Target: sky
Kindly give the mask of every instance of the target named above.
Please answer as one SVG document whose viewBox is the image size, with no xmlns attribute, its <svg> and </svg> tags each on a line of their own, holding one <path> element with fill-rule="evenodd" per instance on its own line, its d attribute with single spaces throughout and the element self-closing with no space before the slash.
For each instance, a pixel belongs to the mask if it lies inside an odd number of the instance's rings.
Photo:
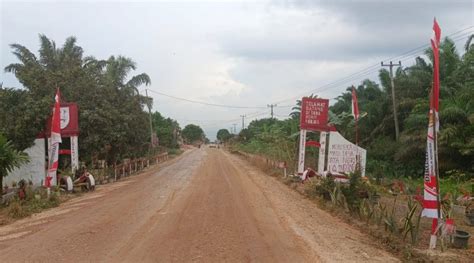
<svg viewBox="0 0 474 263">
<path fill-rule="evenodd" d="M 153 110 L 179 121 L 181 128 L 190 123 L 201 125 L 209 139 L 214 140 L 217 131 L 222 128 L 241 130 L 241 115 L 246 115 L 245 126 L 254 119 L 270 117 L 270 104 L 278 104 L 274 109 L 275 118 L 285 119 L 297 99 L 312 93 L 333 100 L 350 85 L 356 85 L 366 78 L 376 81 L 381 61 L 401 61 L 403 66 L 410 66 L 416 56 L 423 54 L 422 45 L 428 45 L 431 37 L 433 18 L 437 18 L 444 36 L 451 35 L 461 50 L 469 34 L 474 34 L 474 1 L 439 0 L 391 1 L 382 0 L 376 1 L 299 0 L 293 1 L 274 0 L 262 1 L 77 1 L 22 1 L 0 0 L 0 67 L 17 62 L 8 44 L 19 43 L 36 52 L 39 48 L 39 34 L 44 34 L 61 46 L 69 35 L 76 37 L 85 54 L 104 60 L 112 55 L 121 55 L 132 58 L 137 64 L 137 70 L 131 74 L 148 73 L 152 82 L 150 86 L 139 88 L 142 94 L 148 88 L 148 95 L 154 98 Z M 0 78 L 4 87 L 22 87 L 13 74 L 1 71 Z M 187 102 L 169 96 L 214 104 L 236 106 L 240 108 L 218 107 Z"/>
</svg>

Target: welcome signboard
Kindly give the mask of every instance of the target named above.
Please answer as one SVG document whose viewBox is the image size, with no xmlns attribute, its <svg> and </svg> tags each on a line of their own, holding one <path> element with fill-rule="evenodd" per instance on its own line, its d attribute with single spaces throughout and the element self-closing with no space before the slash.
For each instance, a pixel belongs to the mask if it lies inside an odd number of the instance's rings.
<svg viewBox="0 0 474 263">
<path fill-rule="evenodd" d="M 76 103 L 61 103 L 60 108 L 60 119 L 61 137 L 65 138 L 66 137 L 79 136 L 78 113 L 78 107 Z M 47 125 L 44 133 L 39 137 L 49 137 L 51 132 L 51 116 L 47 121 Z"/>
<path fill-rule="evenodd" d="M 329 99 L 309 98 L 306 97 L 302 98 L 302 102 L 300 118 L 300 127 L 301 129 L 317 131 L 323 131 L 327 130 L 328 112 Z"/>
<path fill-rule="evenodd" d="M 324 131 L 328 130 L 327 121 L 328 123 L 328 113 L 329 99 L 324 99 L 303 97 L 302 99 L 300 119 L 300 139 L 299 146 L 298 165 L 298 169 L 297 171 L 299 175 L 302 175 L 305 168 L 304 166 L 306 141 L 306 134 L 308 130 L 313 131 Z"/>
</svg>

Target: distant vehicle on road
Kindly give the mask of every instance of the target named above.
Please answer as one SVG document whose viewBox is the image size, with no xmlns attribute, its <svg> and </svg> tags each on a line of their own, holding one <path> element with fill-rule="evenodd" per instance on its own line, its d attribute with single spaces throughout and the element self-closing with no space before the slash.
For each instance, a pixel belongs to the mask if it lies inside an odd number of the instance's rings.
<svg viewBox="0 0 474 263">
<path fill-rule="evenodd" d="M 218 148 L 218 145 L 214 143 L 210 143 L 209 146 L 209 148 Z"/>
</svg>

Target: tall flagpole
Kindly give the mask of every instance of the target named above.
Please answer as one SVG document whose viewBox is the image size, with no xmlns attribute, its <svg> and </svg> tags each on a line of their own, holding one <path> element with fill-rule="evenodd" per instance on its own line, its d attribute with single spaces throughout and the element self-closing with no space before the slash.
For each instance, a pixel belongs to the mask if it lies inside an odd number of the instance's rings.
<svg viewBox="0 0 474 263">
<path fill-rule="evenodd" d="M 440 191 L 439 180 L 438 157 L 437 136 L 439 121 L 438 117 L 439 117 L 438 109 L 439 107 L 439 88 L 440 84 L 439 77 L 439 51 L 437 48 L 436 52 L 437 54 L 433 57 L 437 57 L 437 59 L 434 59 L 435 66 L 434 69 L 437 72 L 434 74 L 435 80 L 435 84 L 433 84 L 437 86 L 437 92 L 433 91 L 433 118 L 434 122 L 433 127 L 433 137 L 434 145 L 433 143 L 434 159 L 434 171 L 436 179 L 437 209 L 437 225 L 439 226 L 442 218 L 441 209 Z"/>
<path fill-rule="evenodd" d="M 57 172 L 59 161 L 58 163 L 59 148 L 59 144 L 62 143 L 61 137 L 60 118 L 60 92 L 58 87 L 55 96 L 55 102 L 52 115 L 51 122 L 51 129 L 49 150 L 48 155 L 48 172 L 44 184 L 47 189 L 47 194 L 49 199 L 50 194 L 51 182 L 52 180 L 57 178 Z"/>
<path fill-rule="evenodd" d="M 427 148 L 427 156 L 425 178 L 425 189 L 423 210 L 422 215 L 433 218 L 432 229 L 429 248 L 433 250 L 436 246 L 437 237 L 441 234 L 439 230 L 443 223 L 441 222 L 442 218 L 440 196 L 438 160 L 437 135 L 439 127 L 439 91 L 440 87 L 439 70 L 439 47 L 441 35 L 441 30 L 435 18 L 434 20 L 433 25 L 434 36 L 431 40 L 431 44 L 433 53 L 433 86 L 430 107 L 430 122 L 432 122 L 432 133 L 430 139 L 430 129 L 428 129 Z M 436 211 L 433 206 L 436 201 Z M 432 140 L 432 144 L 430 144 L 430 140 Z"/>
<path fill-rule="evenodd" d="M 434 171 L 436 179 L 436 184 L 437 204 L 437 225 L 439 225 L 442 217 L 441 212 L 441 207 L 440 209 L 441 204 L 440 195 L 439 180 L 438 159 L 437 138 L 437 130 L 438 116 L 436 109 L 433 109 L 433 118 L 434 122 L 433 129 L 433 137 L 434 145 L 433 143 L 434 157 Z M 433 94 L 435 97 L 434 93 L 433 91 Z"/>
</svg>

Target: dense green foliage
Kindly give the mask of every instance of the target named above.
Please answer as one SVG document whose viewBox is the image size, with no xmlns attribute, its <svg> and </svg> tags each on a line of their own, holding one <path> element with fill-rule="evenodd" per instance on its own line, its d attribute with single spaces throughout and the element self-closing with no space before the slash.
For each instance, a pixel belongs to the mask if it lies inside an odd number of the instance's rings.
<svg viewBox="0 0 474 263">
<path fill-rule="evenodd" d="M 82 161 L 90 161 L 94 159 L 106 159 L 110 162 L 115 162 L 122 158 L 142 156 L 148 152 L 150 145 L 150 141 L 148 113 L 144 111 L 144 107 L 152 103 L 150 99 L 140 95 L 137 88 L 141 85 L 150 85 L 150 79 L 146 73 L 130 76 L 131 72 L 136 69 L 136 64 L 131 59 L 121 56 L 112 56 L 105 60 L 99 60 L 90 56 L 85 56 L 82 48 L 76 44 L 76 39 L 72 37 L 68 38 L 62 47 L 57 47 L 55 42 L 40 34 L 40 47 L 38 57 L 27 48 L 19 44 L 11 44 L 12 52 L 20 62 L 5 66 L 5 71 L 15 74 L 26 90 L 0 88 L 0 119 L 2 123 L 0 132 L 4 133 L 18 150 L 23 150 L 32 144 L 36 135 L 44 129 L 46 120 L 50 113 L 50 108 L 53 104 L 56 88 L 60 88 L 63 102 L 76 102 L 79 107 L 79 125 L 80 130 L 79 145 L 80 157 Z"/>
<path fill-rule="evenodd" d="M 360 110 L 368 113 L 366 117 L 358 122 L 362 147 L 368 148 L 369 162 L 369 168 L 382 167 L 388 168 L 384 172 L 394 171 L 399 175 L 422 175 L 424 166 L 427 127 L 428 123 L 429 100 L 432 78 L 432 65 L 419 56 L 414 65 L 397 70 L 394 80 L 397 94 L 397 107 L 400 126 L 400 143 L 395 143 L 394 136 L 393 112 L 391 108 L 390 88 L 388 71 L 384 69 L 380 71 L 380 80 L 382 87 L 372 81 L 367 80 L 357 87 L 357 93 Z M 459 56 L 453 43 L 450 39 L 446 39 L 441 43 L 440 58 L 440 78 L 441 82 L 440 99 L 440 114 L 439 155 L 439 167 L 442 172 L 458 169 L 473 172 L 474 161 L 474 48 L 468 40 L 464 56 Z M 349 89 L 339 97 L 331 109 L 337 116 L 346 115 L 351 111 L 351 93 Z M 347 138 L 354 140 L 354 122 L 350 117 L 344 119 L 336 125 L 339 131 Z M 431 59 L 431 50 L 427 50 L 426 54 Z"/>
<path fill-rule="evenodd" d="M 193 144 L 193 143 L 206 142 L 206 140 L 204 132 L 200 126 L 193 124 L 190 124 L 186 125 L 182 132 L 182 136 L 186 143 Z"/>
<path fill-rule="evenodd" d="M 0 134 L 0 187 L 4 186 L 3 185 L 3 177 L 7 176 L 9 172 L 18 167 L 22 164 L 28 161 L 28 156 L 24 153 L 15 149 L 11 142 L 7 140 L 4 136 Z M 2 193 L 3 189 L 0 189 L 0 194 Z"/>
<path fill-rule="evenodd" d="M 178 141 L 177 141 L 179 134 L 181 131 L 179 125 L 176 120 L 169 118 L 165 118 L 158 112 L 152 113 L 152 119 L 153 127 L 158 137 L 159 141 L 159 145 L 168 148 L 178 148 Z"/>
<path fill-rule="evenodd" d="M 380 70 L 380 85 L 371 80 L 364 80 L 356 89 L 360 111 L 364 117 L 359 120 L 359 135 L 361 146 L 368 149 L 368 172 L 373 174 L 399 176 L 422 176 L 424 168 L 427 126 L 428 122 L 429 100 L 432 78 L 432 64 L 419 56 L 414 65 L 398 69 L 394 78 L 397 94 L 397 105 L 401 136 L 400 141 L 396 142 L 388 71 L 384 69 Z M 440 106 L 439 167 L 442 175 L 454 169 L 472 174 L 474 169 L 474 45 L 470 43 L 472 36 L 465 46 L 464 55 L 460 56 L 451 39 L 446 39 L 441 43 L 440 60 L 441 89 L 440 93 Z M 262 154 L 275 159 L 285 160 L 291 165 L 296 163 L 296 154 L 298 145 L 299 115 L 301 101 L 299 101 L 287 120 L 266 119 L 250 122 L 248 129 L 243 130 L 239 136 L 237 147 L 248 152 Z M 330 107 L 329 120 L 348 140 L 355 141 L 354 121 L 351 112 L 351 87 L 339 96 L 336 103 Z M 306 165 L 316 167 L 315 159 L 317 152 L 313 149 L 308 149 Z M 308 138 L 319 140 L 319 135 L 309 132 Z M 427 56 L 431 60 L 431 49 L 425 51 Z"/>
<path fill-rule="evenodd" d="M 228 130 L 226 129 L 220 129 L 217 133 L 217 135 L 216 136 L 219 141 L 224 142 L 228 141 L 228 140 L 233 137 L 232 136 Z"/>
<path fill-rule="evenodd" d="M 26 90 L 22 90 L 9 88 L 0 88 L 0 134 L 2 134 L 8 138 L 16 149 L 21 150 L 28 148 L 33 142 L 35 138 L 41 130 L 47 117 L 47 113 L 51 105 L 51 98 L 38 99 L 34 99 L 31 93 Z"/>
</svg>

